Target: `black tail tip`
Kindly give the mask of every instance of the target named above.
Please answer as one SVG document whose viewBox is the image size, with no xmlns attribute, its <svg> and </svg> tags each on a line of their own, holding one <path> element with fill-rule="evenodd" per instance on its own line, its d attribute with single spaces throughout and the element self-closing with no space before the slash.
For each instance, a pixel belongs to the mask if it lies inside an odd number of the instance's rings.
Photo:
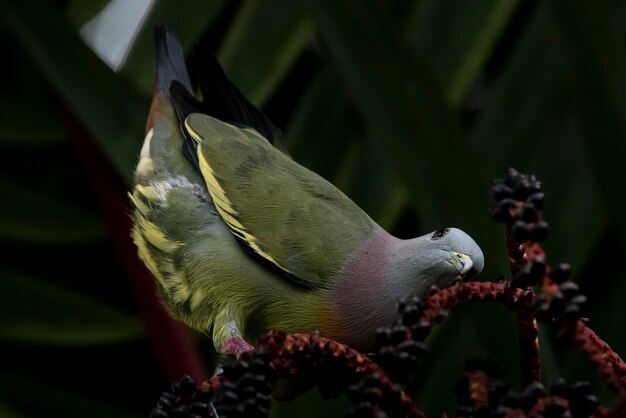
<svg viewBox="0 0 626 418">
<path fill-rule="evenodd" d="M 157 84 L 159 92 L 163 94 L 168 94 L 172 81 L 178 81 L 190 91 L 192 91 L 189 76 L 185 62 L 184 52 L 180 43 L 168 25 L 160 24 L 154 27 L 156 50 Z"/>
</svg>

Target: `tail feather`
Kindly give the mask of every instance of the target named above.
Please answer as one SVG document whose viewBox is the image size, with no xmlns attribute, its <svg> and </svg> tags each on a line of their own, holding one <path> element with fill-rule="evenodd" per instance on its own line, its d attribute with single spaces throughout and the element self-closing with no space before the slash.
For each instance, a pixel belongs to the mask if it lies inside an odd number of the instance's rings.
<svg viewBox="0 0 626 418">
<path fill-rule="evenodd" d="M 216 58 L 202 47 L 197 46 L 194 52 L 198 70 L 199 86 L 204 100 L 199 101 L 194 97 L 189 76 L 187 71 L 182 48 L 175 36 L 166 26 L 160 25 L 155 28 L 157 75 L 157 93 L 170 99 L 175 111 L 178 124 L 185 140 L 182 146 L 183 154 L 199 172 L 199 166 L 197 152 L 197 145 L 190 136 L 185 127 L 184 122 L 191 113 L 202 113 L 234 125 L 253 128 L 273 145 L 279 134 L 277 129 L 265 114 L 248 101 L 228 79 Z"/>
<path fill-rule="evenodd" d="M 195 61 L 198 63 L 199 85 L 204 101 L 207 114 L 223 121 L 237 125 L 241 125 L 255 129 L 273 145 L 276 129 L 267 116 L 246 99 L 228 79 L 216 58 L 210 54 L 200 54 L 201 48 L 197 47 L 194 55 L 206 57 Z"/>
<path fill-rule="evenodd" d="M 179 81 L 190 93 L 192 89 L 185 62 L 183 50 L 179 42 L 166 25 L 159 25 L 155 27 L 156 54 L 157 74 L 157 87 L 160 94 L 169 94 L 170 86 L 173 81 Z"/>
</svg>

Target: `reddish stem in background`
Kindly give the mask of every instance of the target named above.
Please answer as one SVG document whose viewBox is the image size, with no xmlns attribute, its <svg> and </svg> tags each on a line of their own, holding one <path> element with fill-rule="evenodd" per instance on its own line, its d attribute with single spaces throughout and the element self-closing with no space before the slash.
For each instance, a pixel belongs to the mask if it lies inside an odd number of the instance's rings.
<svg viewBox="0 0 626 418">
<path fill-rule="evenodd" d="M 518 315 L 518 332 L 522 370 L 522 382 L 524 386 L 540 379 L 540 360 L 538 338 L 538 328 L 534 316 L 533 308 L 534 292 L 529 288 L 525 289 L 509 287 L 506 283 L 480 282 L 466 282 L 447 288 L 433 291 L 423 302 L 427 305 L 422 312 L 420 319 L 433 323 L 438 315 L 444 310 L 458 308 L 461 303 L 471 301 L 491 302 L 496 301 L 502 303 L 512 310 L 516 311 Z"/>
<path fill-rule="evenodd" d="M 173 320 L 163 308 L 156 296 L 155 280 L 138 257 L 136 248 L 130 237 L 132 224 L 129 215 L 130 211 L 123 183 L 97 148 L 89 133 L 66 105 L 61 103 L 60 115 L 69 137 L 79 155 L 81 163 L 92 185 L 98 199 L 103 219 L 118 259 L 135 290 L 140 308 L 140 313 L 157 357 L 165 374 L 170 381 L 178 380 L 184 374 L 189 374 L 198 381 L 204 380 L 205 375 L 201 360 L 196 350 L 194 342 L 188 330 L 180 323 Z"/>
<path fill-rule="evenodd" d="M 586 355 L 602 377 L 615 389 L 626 390 L 626 365 L 619 355 L 613 351 L 609 345 L 596 335 L 594 331 L 583 322 L 579 320 L 575 325 L 571 339 Z"/>
<path fill-rule="evenodd" d="M 540 350 L 538 335 L 539 331 L 533 307 L 533 300 L 535 296 L 533 292 L 529 303 L 525 305 L 520 305 L 520 309 L 516 311 L 516 315 L 518 326 L 518 340 L 520 348 L 520 365 L 522 386 L 526 386 L 535 381 L 541 381 Z M 511 286 L 516 286 L 516 274 L 526 265 L 531 261 L 535 260 L 545 263 L 545 253 L 542 247 L 537 243 L 529 241 L 522 243 L 514 237 L 509 226 L 506 226 L 506 244 L 512 278 Z"/>
</svg>

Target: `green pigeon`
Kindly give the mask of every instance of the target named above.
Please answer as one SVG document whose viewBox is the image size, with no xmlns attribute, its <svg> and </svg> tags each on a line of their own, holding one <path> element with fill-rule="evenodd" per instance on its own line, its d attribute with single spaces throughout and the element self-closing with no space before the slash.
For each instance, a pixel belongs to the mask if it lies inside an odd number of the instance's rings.
<svg viewBox="0 0 626 418">
<path fill-rule="evenodd" d="M 234 357 L 253 348 L 250 343 L 265 331 L 273 329 L 291 333 L 318 331 L 320 335 L 349 345 L 366 353 L 374 349 L 376 329 L 398 319 L 397 302 L 408 295 L 425 295 L 432 285 L 443 287 L 460 278 L 475 277 L 483 268 L 484 259 L 480 248 L 472 238 L 457 228 L 444 228 L 413 239 L 403 240 L 390 235 L 335 186 L 290 158 L 280 145 L 280 131 L 234 87 L 214 57 L 204 57 L 199 67 L 199 83 L 203 101 L 195 99 L 180 44 L 167 27 L 156 28 L 157 81 L 136 173 L 136 184 L 130 196 L 133 206 L 133 237 L 141 258 L 155 277 L 161 299 L 172 315 L 191 327 L 209 335 L 218 351 Z"/>
</svg>

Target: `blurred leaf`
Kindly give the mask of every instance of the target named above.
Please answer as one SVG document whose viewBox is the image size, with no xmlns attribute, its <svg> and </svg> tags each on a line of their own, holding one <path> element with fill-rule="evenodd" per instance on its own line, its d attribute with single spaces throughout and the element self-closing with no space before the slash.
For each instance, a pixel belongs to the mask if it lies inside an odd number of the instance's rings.
<svg viewBox="0 0 626 418">
<path fill-rule="evenodd" d="M 89 297 L 50 283 L 15 272 L 4 271 L 0 273 L 0 293 L 7 296 L 0 306 L 0 341 L 29 344 L 82 346 L 117 343 L 141 338 L 145 335 L 143 325 L 140 319 Z M 85 278 L 89 277 L 88 271 Z"/>
<path fill-rule="evenodd" d="M 372 141 L 367 140 L 360 117 L 350 104 L 335 74 L 328 65 L 323 65 L 303 95 L 295 111 L 287 131 L 287 143 L 294 160 L 332 182 L 355 201 L 364 211 L 386 229 L 392 228 L 408 200 L 405 190 L 394 175 L 387 159 L 382 158 Z"/>
<path fill-rule="evenodd" d="M 543 216 L 549 222 L 551 237 L 544 246 L 550 263 L 567 262 L 573 266 L 573 278 L 580 276 L 602 236 L 608 221 L 599 190 L 595 185 L 592 169 L 581 133 L 581 129 L 574 116 L 570 114 L 560 120 L 555 120 L 534 134 L 539 141 L 534 150 L 529 153 L 532 157 L 532 166 L 542 182 L 546 200 Z M 569 187 L 564 185 L 563 179 L 568 179 Z M 570 107 L 570 104 L 563 104 L 559 107 Z M 554 158 L 559 155 L 557 166 Z"/>
<path fill-rule="evenodd" d="M 260 107 L 264 104 L 290 69 L 304 48 L 312 33 L 311 21 L 304 15 L 301 3 L 288 0 L 248 0 L 243 2 L 220 47 L 218 57 L 229 77 L 233 82 L 251 102 Z"/>
<path fill-rule="evenodd" d="M 626 153 L 626 86 L 624 82 L 626 71 L 626 36 L 619 30 L 620 23 L 615 18 L 615 2 L 601 2 L 596 5 L 577 0 L 559 1 L 547 4 L 562 32 L 565 46 L 572 56 L 574 63 L 573 68 L 578 80 L 575 91 L 587 147 L 606 205 L 619 232 L 622 245 L 626 249 L 626 224 L 623 220 L 623 201 L 620 191 L 626 190 L 626 177 L 623 171 L 623 157 Z"/>
<path fill-rule="evenodd" d="M 55 116 L 49 107 L 38 101 L 27 101 L 22 98 L 14 97 L 10 98 L 4 97 L 0 97 L 0 143 L 13 146 L 46 146 L 58 144 L 66 140 L 65 132 L 59 121 Z"/>
<path fill-rule="evenodd" d="M 18 413 L 4 398 L 0 398 L 0 417 L 7 418 L 17 418 L 24 417 L 24 415 Z"/>
<path fill-rule="evenodd" d="M 48 2 L 41 0 L 25 0 L 18 2 L 5 3 L 6 12 L 4 20 L 31 59 L 91 133 L 94 139 L 127 184 L 131 184 L 133 171 L 142 136 L 143 128 L 149 107 L 147 101 L 142 101 L 138 95 L 121 81 L 79 38 L 77 32 L 66 25 L 60 12 Z"/>
<path fill-rule="evenodd" d="M 308 86 L 298 103 L 285 133 L 287 146 L 294 160 L 327 179 L 332 180 L 336 178 L 337 172 L 342 166 L 341 162 L 355 140 L 364 136 L 363 127 L 359 116 L 349 103 L 341 87 L 336 75 L 328 65 L 323 65 Z M 343 183 L 334 182 L 341 188 Z"/>
<path fill-rule="evenodd" d="M 147 17 L 143 22 L 134 42 L 122 67 L 120 73 L 131 80 L 134 86 L 147 95 L 152 95 L 155 77 L 154 27 L 159 24 L 166 24 L 174 31 L 184 50 L 188 51 L 193 44 L 199 37 L 217 18 L 227 2 L 223 0 L 214 0 L 209 2 L 201 0 L 187 0 L 182 6 L 180 2 L 172 0 L 156 0 Z"/>
<path fill-rule="evenodd" d="M 110 0 L 71 0 L 66 10 L 66 17 L 77 29 L 84 24 L 100 12 L 106 5 L 110 3 Z"/>
<path fill-rule="evenodd" d="M 519 0 L 483 0 L 468 2 L 458 2 L 450 0 L 428 0 L 417 2 L 408 26 L 411 38 L 421 52 L 427 57 L 434 71 L 446 87 L 447 101 L 455 108 L 463 100 L 473 83 L 517 7 Z"/>
<path fill-rule="evenodd" d="M 102 239 L 105 235 L 104 227 L 100 218 L 94 214 L 42 193 L 27 189 L 7 179 L 0 178 L 0 193 L 3 197 L 3 203 L 0 207 L 0 238 L 24 242 L 31 242 L 41 244 L 63 244 Z"/>
<path fill-rule="evenodd" d="M 472 141 L 476 149 L 488 152 L 482 171 L 488 176 L 499 175 L 515 162 L 526 157 L 524 150 L 533 148 L 539 141 L 535 133 L 545 126 L 546 121 L 554 117 L 556 104 L 563 90 L 554 87 L 561 85 L 562 63 L 568 61 L 561 48 L 555 48 L 558 38 L 553 29 L 553 25 L 544 7 L 540 7 L 534 14 L 525 28 L 521 39 L 493 87 L 493 91 L 472 132 Z M 542 49 L 536 46 L 543 45 Z"/>
<path fill-rule="evenodd" d="M 112 418 L 138 418 L 138 415 L 108 405 L 88 398 L 41 383 L 13 373 L 0 372 L 0 391 L 11 399 L 13 405 L 26 416 L 35 417 L 50 416 L 69 417 Z M 90 376 L 86 373 L 82 378 L 88 383 L 90 379 L 94 379 L 98 376 Z"/>
<path fill-rule="evenodd" d="M 364 211 L 384 228 L 388 230 L 393 228 L 410 200 L 404 186 L 398 179 L 388 158 L 381 158 L 385 150 L 380 150 L 379 145 L 375 140 L 369 138 L 358 142 L 354 142 L 342 165 L 338 184 Z"/>
<path fill-rule="evenodd" d="M 381 13 L 362 2 L 316 2 L 310 1 L 320 32 L 331 51 L 333 63 L 351 94 L 354 103 L 372 130 L 372 135 L 392 159 L 394 167 L 409 190 L 412 199 L 418 207 L 428 229 L 441 223 L 463 225 L 474 219 L 480 219 L 484 213 L 482 202 L 472 195 L 473 187 L 459 186 L 459 178 L 466 184 L 475 184 L 471 161 L 473 157 L 462 140 L 457 124 L 444 103 L 442 95 L 427 67 L 381 18 Z M 463 211 L 457 208 L 462 201 Z M 439 164 L 444 158 L 446 164 Z"/>
</svg>

